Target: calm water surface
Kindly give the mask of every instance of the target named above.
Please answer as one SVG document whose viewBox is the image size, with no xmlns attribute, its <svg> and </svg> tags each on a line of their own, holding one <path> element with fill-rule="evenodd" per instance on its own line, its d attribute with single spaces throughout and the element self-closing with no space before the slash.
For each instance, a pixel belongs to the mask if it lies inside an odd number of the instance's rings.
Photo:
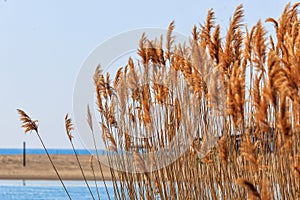
<svg viewBox="0 0 300 200">
<path fill-rule="evenodd" d="M 68 198 L 59 181 L 33 181 L 11 180 L 0 180 L 0 200 L 64 200 Z M 87 200 L 92 199 L 88 190 L 85 185 L 84 181 L 64 181 L 65 184 L 73 200 Z M 108 199 L 103 182 L 97 182 L 100 196 L 101 200 Z M 108 187 L 110 194 L 113 200 L 113 189 L 112 182 L 107 182 Z M 93 192 L 96 199 L 98 199 L 94 182 L 88 182 L 91 186 Z"/>
</svg>

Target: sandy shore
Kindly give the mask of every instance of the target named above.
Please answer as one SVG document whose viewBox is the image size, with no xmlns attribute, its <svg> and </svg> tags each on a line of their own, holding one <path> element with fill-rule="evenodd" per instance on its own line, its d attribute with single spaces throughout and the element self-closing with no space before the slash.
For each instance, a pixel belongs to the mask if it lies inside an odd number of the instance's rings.
<svg viewBox="0 0 300 200">
<path fill-rule="evenodd" d="M 34 180 L 38 179 L 49 180 L 56 180 L 57 176 L 51 165 L 51 164 L 46 155 L 26 155 L 26 167 L 23 166 L 23 159 L 22 155 L 0 155 L 0 179 L 23 179 Z M 61 176 L 63 180 L 82 180 L 82 176 L 78 165 L 76 159 L 75 155 L 50 155 Z M 90 159 L 90 155 L 79 155 L 79 159 L 82 165 L 85 174 L 88 179 L 93 179 L 93 173 L 91 169 Z M 97 179 L 102 180 L 102 177 L 99 168 L 98 162 L 94 158 L 94 169 Z M 110 180 L 111 178 L 110 171 L 108 167 L 102 165 L 103 173 L 106 180 Z"/>
</svg>

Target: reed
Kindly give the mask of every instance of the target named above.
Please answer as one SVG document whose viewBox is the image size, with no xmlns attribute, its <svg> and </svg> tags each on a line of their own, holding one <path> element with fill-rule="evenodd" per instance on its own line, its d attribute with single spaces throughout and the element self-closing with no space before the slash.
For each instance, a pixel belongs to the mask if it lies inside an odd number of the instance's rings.
<svg viewBox="0 0 300 200">
<path fill-rule="evenodd" d="M 61 177 L 52 160 L 44 143 L 38 131 L 38 127 L 37 120 L 32 120 L 23 110 L 19 109 L 17 109 L 17 113 L 18 112 L 20 116 L 20 120 L 22 123 L 22 128 L 26 129 L 25 130 L 25 133 L 33 131 L 36 133 L 43 147 L 54 170 L 62 185 L 67 195 L 70 200 L 72 199 Z"/>
<path fill-rule="evenodd" d="M 262 20 L 251 28 L 245 27 L 243 4 L 237 7 L 229 24 L 228 31 L 223 39 L 220 26 L 216 24 L 214 9 L 209 10 L 205 23 L 199 27 L 194 26 L 189 44 L 175 44 L 172 32 L 175 28 L 174 22 L 170 23 L 166 37 L 165 48 L 163 51 L 163 37 L 150 40 L 144 33 L 141 37 L 138 50 L 139 60 L 128 59 L 128 63 L 121 67 L 112 81 L 109 74 L 104 74 L 99 65 L 96 69 L 94 79 L 100 127 L 107 154 L 114 190 L 114 199 L 291 199 L 300 199 L 300 171 L 299 167 L 300 123 L 300 31 L 298 11 L 299 3 L 286 5 L 279 19 L 269 18 L 265 21 L 274 25 L 277 34 L 269 37 Z M 88 122 L 93 133 L 91 114 L 88 114 Z M 29 123 L 29 130 L 36 130 L 34 124 Z M 94 140 L 102 139 L 93 134 Z"/>
<path fill-rule="evenodd" d="M 93 122 L 91 112 L 89 107 L 87 104 L 87 121 L 92 134 L 93 142 L 96 154 L 95 156 L 96 156 L 97 161 L 101 175 L 102 180 L 104 184 L 107 196 L 109 200 L 111 199 L 110 196 L 106 182 L 106 180 L 105 180 L 102 168 L 102 163 L 101 165 L 97 144 L 96 146 L 96 141 L 93 126 Z M 96 179 L 92 160 L 93 162 L 94 155 L 92 155 L 91 160 L 91 168 L 93 172 L 95 184 L 96 188 L 97 188 L 97 179 Z M 98 194 L 98 188 L 97 190 L 97 194 L 100 200 L 99 192 Z"/>
<path fill-rule="evenodd" d="M 82 176 L 87 187 L 92 199 L 95 200 L 95 198 L 88 183 L 84 172 L 81 164 L 79 160 L 78 155 L 72 140 L 73 137 L 71 133 L 74 129 L 71 118 L 69 118 L 68 114 L 66 114 L 65 119 L 65 127 L 67 135 L 72 147 L 72 149 L 76 158 L 77 163 L 80 169 Z"/>
<path fill-rule="evenodd" d="M 267 37 L 267 33 L 261 20 L 249 31 L 244 24 L 244 13 L 242 4 L 236 8 L 224 41 L 221 39 L 220 26 L 215 24 L 215 12 L 209 9 L 205 24 L 193 28 L 190 45 L 173 44 L 174 21 L 170 24 L 166 39 L 166 51 L 162 54 L 162 38 L 151 40 L 143 33 L 139 46 L 138 53 L 141 59 L 135 63 L 129 58 L 127 65 L 119 69 L 113 85 L 109 82 L 109 76 L 100 73 L 100 67 L 94 75 L 99 77 L 96 85 L 99 113 L 105 137 L 107 150 L 119 153 L 126 152 L 131 155 L 136 173 L 123 172 L 111 162 L 116 183 L 124 183 L 125 190 L 115 187 L 116 191 L 126 192 L 125 196 L 140 199 L 207 199 L 243 199 L 248 192 L 247 199 L 268 199 L 295 198 L 299 197 L 299 189 L 298 168 L 294 158 L 299 155 L 299 112 L 300 82 L 293 72 L 299 71 L 299 25 L 297 9 L 298 4 L 290 5 L 288 4 L 279 20 L 270 18 L 265 21 L 273 23 L 276 29 L 276 37 Z M 181 149 L 184 142 L 190 145 L 187 151 L 172 163 L 161 169 L 155 168 L 161 160 L 151 157 L 151 162 L 142 156 L 154 155 L 172 144 L 175 149 Z M 126 166 L 132 161 L 126 157 L 121 165 Z M 193 143 L 187 141 L 191 136 Z"/>
</svg>

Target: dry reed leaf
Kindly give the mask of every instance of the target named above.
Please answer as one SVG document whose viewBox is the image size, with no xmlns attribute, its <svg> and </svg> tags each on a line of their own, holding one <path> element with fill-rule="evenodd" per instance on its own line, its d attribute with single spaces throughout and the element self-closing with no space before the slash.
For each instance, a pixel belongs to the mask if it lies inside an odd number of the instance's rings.
<svg viewBox="0 0 300 200">
<path fill-rule="evenodd" d="M 128 85 L 131 90 L 136 91 L 139 87 L 140 84 L 139 83 L 140 80 L 135 69 L 134 64 L 131 58 L 129 58 L 128 63 L 128 64 L 130 67 L 130 71 L 128 77 Z"/>
<path fill-rule="evenodd" d="M 17 113 L 18 112 L 20 116 L 20 120 L 22 123 L 22 128 L 26 129 L 25 130 L 25 134 L 26 133 L 33 130 L 38 133 L 38 126 L 37 122 L 39 121 L 35 120 L 32 120 L 23 110 L 19 109 L 17 109 Z"/>
<path fill-rule="evenodd" d="M 212 36 L 212 40 L 210 44 L 209 49 L 210 55 L 213 60 L 215 60 L 215 62 L 218 66 L 220 59 L 220 54 L 222 53 L 222 49 L 220 33 L 220 27 L 221 26 L 217 25 L 214 31 Z"/>
<path fill-rule="evenodd" d="M 113 151 L 117 151 L 117 145 L 113 136 L 110 132 L 108 128 L 103 124 L 102 125 L 102 137 L 107 147 L 108 152 L 109 151 L 111 150 Z"/>
<path fill-rule="evenodd" d="M 119 85 L 121 80 L 123 77 L 123 67 L 120 67 L 117 72 L 114 80 L 114 88 L 118 88 Z"/>
<path fill-rule="evenodd" d="M 270 50 L 275 51 L 275 45 L 273 39 L 272 35 L 271 37 L 270 35 L 269 39 L 271 47 Z"/>
<path fill-rule="evenodd" d="M 161 66 L 165 66 L 164 52 L 162 47 L 163 41 L 163 35 L 161 35 L 160 38 L 160 40 L 156 48 L 155 47 L 157 58 L 158 56 L 158 64 L 163 65 Z"/>
<path fill-rule="evenodd" d="M 228 158 L 228 150 L 226 142 L 227 138 L 224 134 L 221 138 L 221 139 L 218 140 L 219 148 L 219 155 L 222 161 L 226 164 L 227 164 Z"/>
<path fill-rule="evenodd" d="M 156 165 L 157 167 L 157 164 L 155 156 L 155 151 L 153 146 L 150 151 L 149 156 L 150 165 L 153 169 Z"/>
<path fill-rule="evenodd" d="M 248 193 L 248 198 L 259 198 L 260 200 L 260 195 L 257 190 L 255 186 L 250 182 L 245 179 L 241 178 L 236 179 L 236 184 L 246 188 Z"/>
<path fill-rule="evenodd" d="M 201 46 L 199 46 L 198 38 L 197 33 L 193 33 L 195 34 L 194 39 L 192 42 L 192 63 L 187 64 L 189 65 L 184 65 L 189 68 L 184 68 L 184 72 L 188 74 L 192 73 L 192 68 L 198 69 L 196 70 L 202 75 L 204 75 L 204 60 L 202 55 L 204 50 Z M 194 30 L 196 28 L 195 26 Z"/>
<path fill-rule="evenodd" d="M 257 172 L 260 166 L 260 163 L 261 159 L 257 154 L 255 151 L 257 147 L 257 145 L 253 144 L 249 135 L 246 135 L 243 141 L 241 142 L 240 151 L 241 156 L 242 156 L 248 161 L 250 166 L 249 170 L 254 170 L 252 171 Z"/>
<path fill-rule="evenodd" d="M 98 64 L 95 70 L 93 80 L 94 80 L 94 84 L 97 86 L 98 86 L 100 82 L 99 83 L 99 78 L 100 78 L 103 71 L 100 69 L 102 67 L 99 65 Z"/>
<path fill-rule="evenodd" d="M 151 123 L 150 108 L 150 102 L 151 98 L 150 95 L 150 91 L 149 84 L 145 84 L 143 85 L 142 94 L 142 99 L 143 115 L 143 120 L 145 124 L 149 124 Z"/>
<path fill-rule="evenodd" d="M 118 123 L 115 116 L 116 100 L 117 99 L 113 98 L 110 103 L 110 106 L 108 112 L 107 111 L 105 116 L 107 120 L 108 121 L 110 126 L 116 128 L 118 127 Z"/>
<path fill-rule="evenodd" d="M 202 163 L 209 164 L 211 164 L 215 162 L 212 160 L 212 156 L 214 152 L 214 151 L 211 150 L 209 151 L 204 155 L 205 156 L 200 159 Z"/>
<path fill-rule="evenodd" d="M 156 101 L 157 99 L 158 104 L 163 104 L 165 101 L 167 97 L 168 93 L 168 87 L 167 87 L 163 84 L 161 84 L 154 82 L 153 88 L 155 96 Z"/>
<path fill-rule="evenodd" d="M 147 47 L 145 47 L 145 44 L 147 39 L 145 33 L 143 33 L 141 38 L 139 42 L 139 46 L 138 53 L 142 59 L 143 66 L 144 65 L 146 65 L 149 61 L 149 56 L 147 54 Z"/>
<path fill-rule="evenodd" d="M 268 190 L 268 181 L 264 179 L 263 179 L 262 183 L 261 196 L 261 200 L 270 200 L 272 199 L 271 196 L 270 192 Z"/>
<path fill-rule="evenodd" d="M 236 35 L 237 30 L 242 26 L 242 19 L 244 15 L 243 6 L 241 3 L 236 9 L 234 13 L 233 19 L 231 20 L 228 32 L 227 31 L 225 46 L 224 51 L 222 54 L 221 59 L 222 57 L 220 68 L 221 66 L 221 71 L 225 77 L 226 76 L 227 76 L 232 73 L 231 72 L 230 66 L 234 61 L 235 63 L 234 57 L 233 46 L 232 44 Z"/>
<path fill-rule="evenodd" d="M 139 153 L 137 152 L 133 152 L 133 157 L 134 161 L 133 163 L 137 171 L 137 172 L 141 173 L 142 172 L 146 172 L 147 170 L 147 168 L 143 159 Z"/>
<path fill-rule="evenodd" d="M 94 163 L 94 155 L 91 155 L 89 161 L 91 170 L 92 169 L 94 169 L 93 165 L 94 165 L 93 161 Z"/>
<path fill-rule="evenodd" d="M 278 25 L 279 27 L 277 20 L 276 20 L 273 18 L 268 18 L 264 21 L 266 22 L 270 22 L 273 23 L 274 26 L 277 32 L 278 29 Z"/>
<path fill-rule="evenodd" d="M 295 155 L 294 158 L 295 156 L 295 161 L 293 166 L 292 167 L 293 171 L 294 169 L 295 176 L 298 177 L 296 178 L 300 180 L 300 166 L 299 168 L 300 164 L 300 155 Z"/>
<path fill-rule="evenodd" d="M 91 112 L 88 104 L 87 107 L 87 121 L 90 128 L 93 133 L 93 128 L 92 117 Z"/>
<path fill-rule="evenodd" d="M 124 147 L 126 151 L 129 151 L 132 145 L 131 141 L 130 136 L 127 131 L 126 133 L 125 131 L 124 138 L 125 136 L 124 140 L 125 138 L 125 147 Z"/>
<path fill-rule="evenodd" d="M 107 94 L 111 99 L 111 97 L 113 93 L 112 89 L 113 87 L 111 86 L 111 82 L 110 75 L 107 71 L 106 76 L 106 78 L 104 79 L 106 79 L 104 83 L 105 85 L 105 94 Z"/>
<path fill-rule="evenodd" d="M 182 118 L 182 114 L 181 107 L 179 101 L 179 100 L 177 97 L 175 100 L 174 111 L 175 109 L 176 121 L 176 125 L 177 129 L 179 129 Z"/>
<path fill-rule="evenodd" d="M 69 118 L 68 113 L 67 113 L 65 117 L 65 129 L 69 139 L 71 141 L 73 137 L 71 134 L 71 131 L 74 130 L 74 126 L 73 126 L 71 118 Z"/>
<path fill-rule="evenodd" d="M 253 48 L 252 42 L 253 36 L 254 28 L 251 29 L 250 34 L 249 32 L 247 26 L 246 28 L 246 32 L 244 44 L 245 45 L 243 55 L 244 56 L 243 63 L 243 67 L 245 70 L 247 63 L 248 60 L 251 61 L 251 54 L 253 50 L 252 48 Z"/>
<path fill-rule="evenodd" d="M 234 58 L 238 63 L 238 65 L 240 65 L 242 58 L 242 52 L 243 38 L 244 40 L 242 32 L 240 28 L 238 28 L 236 32 L 235 37 L 233 44 L 234 52 Z"/>
<path fill-rule="evenodd" d="M 102 95 L 101 91 L 103 91 L 103 82 L 102 69 L 101 71 L 100 66 L 99 64 L 96 68 L 93 79 L 94 79 L 94 83 L 96 87 L 97 104 L 99 111 L 100 112 L 102 113 L 104 111 L 102 101 Z"/>
<path fill-rule="evenodd" d="M 147 54 L 151 61 L 154 66 L 159 66 L 160 62 L 159 64 L 159 57 L 157 53 L 161 52 L 159 50 L 158 52 L 156 45 L 156 41 L 153 41 L 147 40 L 147 46 L 146 51 L 147 49 Z"/>
<path fill-rule="evenodd" d="M 201 48 L 204 49 L 211 44 L 211 31 L 214 26 L 215 22 L 215 18 L 213 9 L 210 9 L 207 14 L 206 22 L 204 26 L 201 26 L 201 30 L 200 37 L 202 39 L 201 42 Z M 193 37 L 195 41 L 195 39 L 198 40 L 195 36 L 198 35 L 196 31 L 195 27 L 194 25 Z M 197 37 L 198 39 L 198 36 Z"/>
<path fill-rule="evenodd" d="M 166 51 L 165 56 L 166 60 L 169 60 L 171 57 L 171 48 L 173 44 L 174 40 L 174 36 L 172 36 L 172 33 L 175 27 L 174 22 L 173 20 L 169 25 L 167 34 L 166 43 Z"/>
<path fill-rule="evenodd" d="M 253 62 L 257 65 L 255 65 L 260 72 L 263 73 L 265 72 L 264 65 L 266 58 L 266 50 L 267 48 L 265 34 L 266 36 L 266 32 L 260 20 L 255 26 L 255 29 L 253 37 L 254 47 L 254 52 L 256 57 L 253 60 Z"/>
<path fill-rule="evenodd" d="M 106 149 L 108 151 L 118 152 L 117 151 L 117 147 L 114 145 L 108 145 Z"/>
</svg>

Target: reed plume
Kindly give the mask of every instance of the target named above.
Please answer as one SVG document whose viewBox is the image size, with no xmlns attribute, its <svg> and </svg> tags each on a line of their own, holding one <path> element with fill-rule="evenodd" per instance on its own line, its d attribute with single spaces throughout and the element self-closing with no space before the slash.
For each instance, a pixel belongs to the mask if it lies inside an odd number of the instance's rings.
<svg viewBox="0 0 300 200">
<path fill-rule="evenodd" d="M 23 129 L 24 127 L 26 133 L 29 131 L 35 131 L 44 149 L 51 164 L 54 170 L 62 185 L 67 195 L 70 200 L 72 199 L 57 169 L 54 164 L 46 147 L 38 131 L 38 129 L 37 120 L 32 120 L 23 110 L 19 109 L 17 109 L 18 114 L 19 112 L 21 122 L 23 123 L 22 126 Z"/>
<path fill-rule="evenodd" d="M 174 21 L 170 23 L 165 40 L 163 36 L 153 39 L 142 34 L 137 52 L 139 59 L 130 59 L 117 71 L 116 76 L 112 78 L 97 66 L 93 77 L 99 118 L 98 123 L 93 124 L 91 112 L 88 107 L 87 121 L 92 133 L 100 170 L 107 194 L 110 198 L 99 159 L 97 143 L 98 138 L 94 133 L 93 125 L 99 125 L 107 153 L 107 157 L 114 190 L 113 199 L 245 199 L 247 194 L 248 199 L 298 199 L 300 190 L 299 177 L 299 167 L 300 97 L 300 31 L 298 7 L 300 3 L 287 4 L 279 18 L 269 18 L 265 21 L 273 24 L 277 34 L 269 36 L 262 19 L 252 27 L 245 26 L 243 5 L 238 5 L 230 21 L 227 33 L 221 33 L 221 27 L 216 22 L 214 9 L 209 10 L 204 25 L 193 26 L 190 43 L 175 44 L 175 38 L 172 34 L 175 28 Z M 37 123 L 23 114 L 25 132 L 37 130 Z M 72 124 L 67 116 L 66 125 L 68 138 L 72 142 Z"/>
<path fill-rule="evenodd" d="M 93 199 L 95 199 L 90 187 L 88 183 L 84 172 L 78 157 L 78 154 L 75 148 L 72 140 L 73 136 L 72 137 L 71 131 L 75 130 L 74 129 L 74 128 L 71 118 L 69 118 L 68 114 L 66 114 L 65 119 L 65 127 L 67 135 L 72 147 L 74 153 L 77 161 L 78 166 L 79 166 L 82 176 L 87 187 L 92 198 Z"/>
</svg>

